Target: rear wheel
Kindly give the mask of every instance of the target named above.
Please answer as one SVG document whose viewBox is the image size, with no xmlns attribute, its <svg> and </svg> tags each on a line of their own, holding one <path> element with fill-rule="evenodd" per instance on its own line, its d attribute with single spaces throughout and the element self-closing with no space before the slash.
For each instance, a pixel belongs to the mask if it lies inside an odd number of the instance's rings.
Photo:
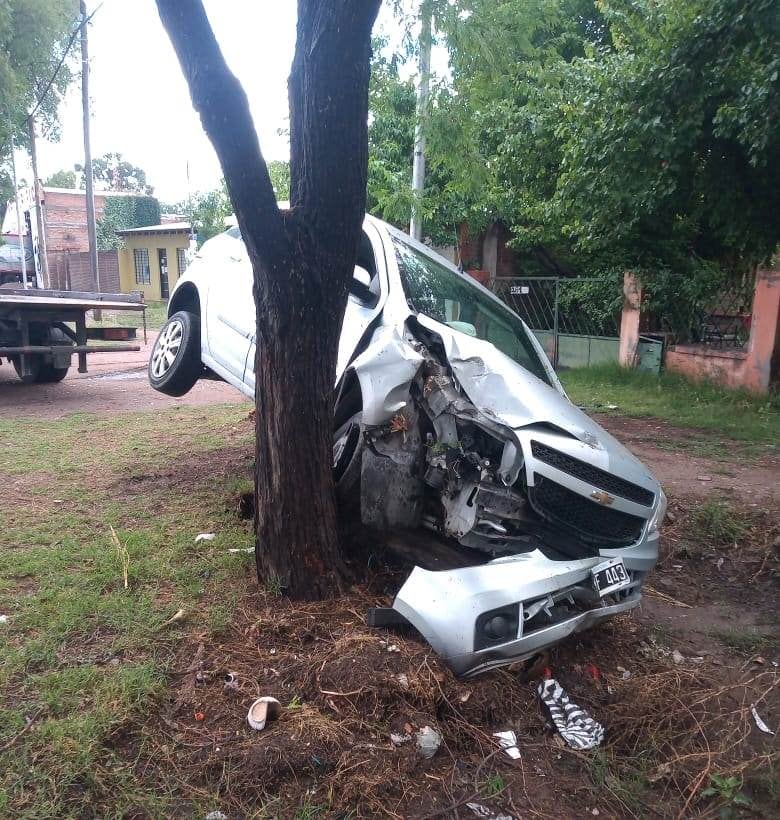
<svg viewBox="0 0 780 820">
<path fill-rule="evenodd" d="M 149 382 L 154 389 L 171 396 L 181 396 L 188 392 L 196 383 L 202 372 L 200 334 L 200 319 L 196 314 L 185 311 L 179 311 L 171 316 L 161 330 L 156 340 L 149 360 L 148 371 Z"/>
</svg>

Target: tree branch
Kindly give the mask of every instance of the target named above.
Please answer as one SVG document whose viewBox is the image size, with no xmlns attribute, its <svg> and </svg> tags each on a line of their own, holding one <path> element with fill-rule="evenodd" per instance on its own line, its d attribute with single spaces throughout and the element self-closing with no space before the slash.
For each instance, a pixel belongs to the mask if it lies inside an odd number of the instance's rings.
<svg viewBox="0 0 780 820">
<path fill-rule="evenodd" d="M 251 257 L 255 256 L 266 265 L 273 266 L 288 253 L 281 213 L 278 208 L 269 173 L 261 152 L 245 92 L 227 65 L 212 30 L 201 0 L 156 0 L 161 20 L 171 40 L 188 84 L 194 108 L 198 111 L 203 126 L 214 147 L 221 164 L 232 203 Z"/>
<path fill-rule="evenodd" d="M 364 213 L 367 169 L 367 127 L 368 87 L 370 72 L 371 30 L 382 0 L 298 0 L 298 21 L 296 51 L 289 81 L 291 157 L 291 206 L 305 215 L 306 222 L 314 225 L 321 240 L 330 235 L 330 241 L 338 241 L 341 226 L 351 213 Z M 359 192 L 360 202 L 355 202 L 355 192 Z"/>
</svg>

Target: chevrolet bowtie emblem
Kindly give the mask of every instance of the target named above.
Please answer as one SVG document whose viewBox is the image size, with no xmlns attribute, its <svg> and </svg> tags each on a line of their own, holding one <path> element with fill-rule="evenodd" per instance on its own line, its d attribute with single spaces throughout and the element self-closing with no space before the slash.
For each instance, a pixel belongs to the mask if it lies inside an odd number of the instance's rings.
<svg viewBox="0 0 780 820">
<path fill-rule="evenodd" d="M 602 505 L 611 506 L 614 501 L 614 497 L 608 493 L 604 491 L 600 491 L 596 490 L 591 493 L 590 497 L 597 502 Z"/>
</svg>

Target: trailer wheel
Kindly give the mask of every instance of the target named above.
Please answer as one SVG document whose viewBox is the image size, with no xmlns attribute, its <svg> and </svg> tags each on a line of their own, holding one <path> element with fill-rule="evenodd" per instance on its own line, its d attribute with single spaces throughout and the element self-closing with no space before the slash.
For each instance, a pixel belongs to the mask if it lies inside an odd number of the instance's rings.
<svg viewBox="0 0 780 820">
<path fill-rule="evenodd" d="M 27 355 L 29 369 L 29 373 L 23 376 L 20 356 L 12 356 L 11 360 L 18 377 L 25 384 L 34 384 L 39 382 L 39 377 L 41 370 L 43 357 L 41 354 Z"/>
<path fill-rule="evenodd" d="M 23 377 L 21 370 L 21 357 L 16 356 L 11 359 L 18 377 L 26 384 L 58 383 L 64 379 L 69 370 L 69 365 L 65 367 L 56 367 L 52 361 L 47 361 L 47 356 L 39 354 L 29 356 L 31 374 Z M 41 338 L 39 343 L 43 344 L 64 345 L 71 345 L 72 341 L 60 328 L 52 328 L 48 330 L 49 338 Z"/>
<path fill-rule="evenodd" d="M 37 383 L 56 383 L 62 381 L 69 371 L 70 364 L 64 367 L 56 367 L 52 361 L 48 362 L 44 356 L 41 360 L 38 374 Z M 72 345 L 72 341 L 63 331 L 58 328 L 51 328 L 49 332 L 50 339 L 50 343 L 54 345 Z"/>
<path fill-rule="evenodd" d="M 162 328 L 156 340 L 149 360 L 148 371 L 149 382 L 154 389 L 171 396 L 181 396 L 188 392 L 194 385 L 202 373 L 200 334 L 200 319 L 196 314 L 185 311 L 179 311 L 171 316 Z"/>
</svg>

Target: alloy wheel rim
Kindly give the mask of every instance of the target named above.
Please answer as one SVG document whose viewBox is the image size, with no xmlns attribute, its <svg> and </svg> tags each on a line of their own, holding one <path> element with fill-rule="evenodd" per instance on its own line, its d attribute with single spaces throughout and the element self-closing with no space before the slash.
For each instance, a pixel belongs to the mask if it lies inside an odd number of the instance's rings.
<svg viewBox="0 0 780 820">
<path fill-rule="evenodd" d="M 181 347 L 183 339 L 183 325 L 181 321 L 175 320 L 167 324 L 158 337 L 152 355 L 151 371 L 153 376 L 158 379 L 162 378 L 170 369 Z"/>
</svg>

